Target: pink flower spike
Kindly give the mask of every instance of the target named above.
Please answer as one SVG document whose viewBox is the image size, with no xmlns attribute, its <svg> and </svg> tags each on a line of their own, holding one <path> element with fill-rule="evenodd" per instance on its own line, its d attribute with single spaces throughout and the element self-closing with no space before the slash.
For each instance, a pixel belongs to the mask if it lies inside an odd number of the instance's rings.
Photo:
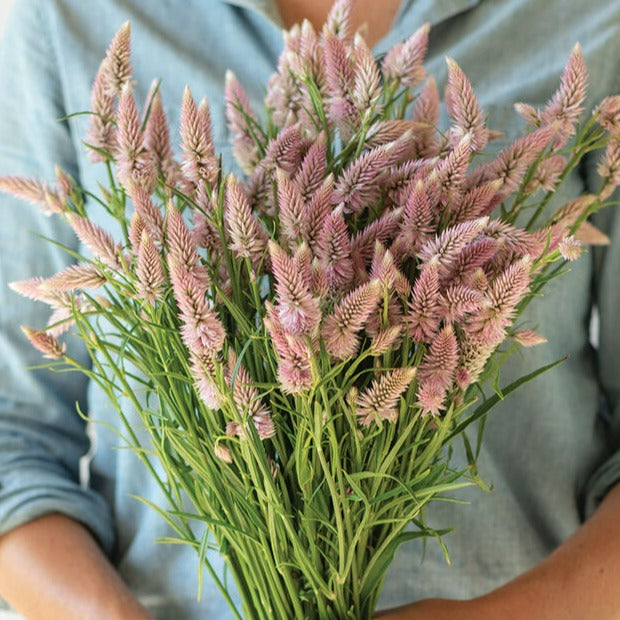
<svg viewBox="0 0 620 620">
<path fill-rule="evenodd" d="M 87 144 L 103 151 L 111 156 L 114 152 L 116 144 L 115 107 L 115 99 L 114 94 L 109 94 L 107 86 L 108 60 L 104 59 L 101 64 L 95 78 L 92 89 L 90 126 L 86 139 Z M 94 162 L 106 161 L 105 155 L 92 148 L 89 152 L 89 159 Z"/>
<path fill-rule="evenodd" d="M 445 393 L 451 386 L 455 376 L 459 355 L 458 343 L 452 326 L 448 325 L 442 328 L 434 339 L 419 368 L 418 375 L 418 381 L 421 389 L 430 384 L 435 388 L 433 392 L 442 393 L 442 400 Z"/>
<path fill-rule="evenodd" d="M 294 181 L 305 203 L 307 203 L 322 186 L 326 174 L 327 158 L 327 152 L 325 135 L 322 131 L 317 137 L 311 145 L 304 157 L 300 167 L 294 177 Z"/>
<path fill-rule="evenodd" d="M 102 271 L 95 264 L 76 264 L 68 267 L 45 280 L 41 283 L 40 288 L 45 291 L 55 292 L 58 291 L 67 291 L 77 289 L 91 289 L 98 288 L 106 283 L 106 278 Z"/>
<path fill-rule="evenodd" d="M 440 318 L 440 293 L 437 261 L 431 261 L 424 266 L 413 287 L 411 299 L 408 304 L 409 310 L 406 319 L 410 335 L 416 342 L 431 342 L 439 328 Z"/>
<path fill-rule="evenodd" d="M 86 218 L 70 213 L 67 217 L 69 223 L 80 241 L 98 258 L 106 265 L 114 270 L 118 270 L 122 268 L 120 257 L 122 253 L 120 245 L 115 242 L 112 236 L 100 227 L 94 224 Z"/>
<path fill-rule="evenodd" d="M 608 143 L 604 153 L 598 164 L 597 169 L 598 173 L 605 180 L 605 188 L 602 194 L 602 198 L 607 198 L 620 183 L 620 136 L 614 136 Z"/>
<path fill-rule="evenodd" d="M 423 65 L 427 50 L 430 27 L 430 23 L 426 23 L 421 27 L 403 43 L 398 44 L 386 53 L 382 63 L 382 70 L 384 78 L 398 80 L 402 86 L 413 88 L 422 82 L 426 75 Z"/>
<path fill-rule="evenodd" d="M 561 240 L 558 246 L 558 250 L 563 258 L 568 261 L 574 261 L 578 259 L 583 251 L 583 246 L 581 242 L 572 236 L 568 236 Z"/>
<path fill-rule="evenodd" d="M 33 346 L 35 348 L 44 354 L 44 357 L 51 359 L 59 359 L 63 357 L 66 351 L 66 345 L 61 343 L 53 336 L 43 331 L 35 330 L 21 325 L 21 329 Z"/>
<path fill-rule="evenodd" d="M 215 364 L 213 357 L 208 355 L 200 356 L 190 352 L 191 365 L 190 369 L 198 394 L 202 401 L 209 409 L 216 410 L 220 409 L 220 402 L 221 396 L 214 379 L 216 375 Z"/>
<path fill-rule="evenodd" d="M 520 344 L 525 347 L 530 347 L 539 345 L 548 342 L 547 339 L 536 332 L 531 330 L 521 330 L 513 333 L 513 338 Z"/>
<path fill-rule="evenodd" d="M 303 199 L 297 187 L 286 175 L 282 170 L 276 169 L 278 203 L 282 234 L 292 249 L 300 241 L 307 237 L 307 231 L 309 223 Z"/>
<path fill-rule="evenodd" d="M 57 190 L 50 187 L 46 184 L 38 181 L 16 176 L 4 176 L 0 178 L 0 191 L 39 206 L 46 215 L 67 213 L 68 211 L 64 197 Z"/>
<path fill-rule="evenodd" d="M 159 89 L 159 82 L 154 82 L 151 87 L 147 101 L 149 108 L 144 112 L 148 114 L 145 129 L 145 145 L 152 157 L 158 169 L 166 175 L 170 176 L 173 154 L 170 139 L 170 132 L 162 101 L 161 93 Z"/>
<path fill-rule="evenodd" d="M 448 82 L 445 94 L 446 107 L 455 124 L 457 135 L 469 135 L 471 139 L 471 147 L 475 152 L 483 149 L 487 142 L 487 132 L 485 126 L 483 113 L 480 107 L 472 86 L 462 70 L 453 59 L 447 57 L 448 71 Z"/>
<path fill-rule="evenodd" d="M 213 449 L 216 457 L 227 464 L 232 464 L 233 460 L 231 452 L 229 448 L 220 442 L 216 442 Z"/>
<path fill-rule="evenodd" d="M 595 111 L 597 122 L 612 135 L 620 135 L 620 95 L 619 95 L 605 97 Z"/>
<path fill-rule="evenodd" d="M 356 34 L 354 41 L 355 70 L 352 94 L 352 100 L 361 115 L 370 118 L 379 98 L 381 91 L 381 77 L 378 65 L 372 53 L 361 36 Z"/>
<path fill-rule="evenodd" d="M 323 228 L 320 233 L 315 249 L 315 253 L 321 265 L 325 269 L 331 289 L 338 290 L 350 284 L 353 277 L 353 264 L 351 258 L 351 243 L 349 237 L 348 228 L 340 209 L 336 209 L 325 219 Z"/>
<path fill-rule="evenodd" d="M 218 178 L 218 162 L 215 154 L 211 132 L 211 125 L 209 109 L 206 100 L 197 107 L 190 90 L 187 86 L 184 91 L 181 109 L 181 122 L 180 126 L 181 144 L 184 155 L 181 167 L 183 174 L 188 180 L 197 185 L 206 181 L 212 186 Z"/>
<path fill-rule="evenodd" d="M 166 281 L 162 263 L 159 253 L 152 239 L 146 230 L 142 234 L 137 256 L 136 275 L 138 280 L 137 285 L 139 297 L 152 304 L 157 300 L 161 298 L 161 294 Z"/>
<path fill-rule="evenodd" d="M 121 27 L 114 37 L 106 52 L 105 64 L 105 75 L 106 91 L 109 96 L 120 96 L 126 86 L 130 83 L 132 71 L 130 62 L 131 48 L 131 31 L 130 22 L 126 21 Z"/>
<path fill-rule="evenodd" d="M 366 426 L 374 422 L 379 426 L 386 420 L 393 422 L 397 419 L 398 413 L 397 405 L 401 395 L 406 391 L 416 374 L 416 367 L 394 369 L 384 374 L 378 379 L 374 379 L 369 389 L 358 395 L 355 401 L 357 408 L 356 413 L 362 426 Z"/>
<path fill-rule="evenodd" d="M 350 22 L 353 0 L 335 0 L 327 16 L 322 32 L 324 39 L 330 36 L 335 36 L 345 40 L 349 38 Z"/>
</svg>

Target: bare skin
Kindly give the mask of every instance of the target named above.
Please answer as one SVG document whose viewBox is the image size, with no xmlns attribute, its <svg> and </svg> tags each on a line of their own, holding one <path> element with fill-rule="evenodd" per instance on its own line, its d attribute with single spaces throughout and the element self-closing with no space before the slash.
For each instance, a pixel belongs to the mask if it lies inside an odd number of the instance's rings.
<svg viewBox="0 0 620 620">
<path fill-rule="evenodd" d="M 28 620 L 150 620 L 149 614 L 137 601 L 115 571 L 87 529 L 72 519 L 60 514 L 49 514 L 18 527 L 0 538 L 0 595 Z"/>
</svg>

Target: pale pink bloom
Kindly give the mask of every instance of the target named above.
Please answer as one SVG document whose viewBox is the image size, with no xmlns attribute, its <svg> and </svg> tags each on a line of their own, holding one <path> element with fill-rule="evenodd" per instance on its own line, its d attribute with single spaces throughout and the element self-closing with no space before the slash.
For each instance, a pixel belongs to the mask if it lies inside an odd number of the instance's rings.
<svg viewBox="0 0 620 620">
<path fill-rule="evenodd" d="M 457 380 L 460 388 L 464 390 L 467 386 L 476 381 L 484 369 L 487 362 L 492 353 L 504 338 L 505 334 L 501 331 L 495 340 L 487 342 L 482 341 L 478 338 L 473 338 L 466 334 L 459 339 L 459 343 L 461 354 L 460 362 L 461 366 L 457 372 Z"/>
<path fill-rule="evenodd" d="M 496 219 L 492 219 L 488 223 L 483 232 L 486 237 L 497 239 L 506 252 L 510 252 L 520 255 L 529 255 L 533 257 L 538 257 L 544 249 L 546 242 L 546 232 L 541 233 L 537 231 L 531 232 L 511 225 Z"/>
<path fill-rule="evenodd" d="M 417 391 L 417 400 L 416 404 L 421 407 L 422 411 L 421 415 L 424 416 L 428 415 L 439 416 L 441 412 L 445 407 L 444 403 L 446 394 L 446 390 L 436 383 L 429 381 L 419 385 Z"/>
<path fill-rule="evenodd" d="M 423 158 L 433 156 L 438 154 L 438 145 L 435 133 L 435 129 L 439 122 L 439 116 L 440 100 L 436 82 L 433 76 L 429 76 L 423 89 L 417 98 L 413 114 L 413 121 L 418 123 L 427 125 L 427 128 L 420 128 L 414 134 L 414 139 L 416 146 L 418 157 Z"/>
<path fill-rule="evenodd" d="M 530 182 L 526 186 L 525 191 L 528 195 L 534 193 L 538 188 L 546 191 L 553 191 L 560 178 L 560 177 L 566 166 L 567 162 L 565 157 L 561 155 L 556 155 L 547 158 L 539 163 Z"/>
<path fill-rule="evenodd" d="M 184 175 L 188 180 L 197 185 L 206 181 L 213 186 L 217 179 L 219 164 L 215 153 L 211 131 L 210 113 L 207 101 L 203 100 L 199 106 L 196 105 L 189 87 L 185 87 L 181 109 L 181 122 L 180 126 L 181 144 L 183 155 L 181 168 Z"/>
<path fill-rule="evenodd" d="M 611 193 L 620 183 L 620 137 L 613 137 L 608 143 L 605 151 L 597 167 L 598 174 L 605 180 L 606 189 L 604 193 L 604 197 L 608 197 Z"/>
<path fill-rule="evenodd" d="M 225 110 L 228 126 L 233 136 L 233 154 L 243 169 L 247 172 L 251 171 L 257 163 L 258 157 L 258 150 L 253 137 L 256 127 L 256 117 L 251 107 L 249 99 L 244 89 L 231 71 L 227 71 L 225 85 Z"/>
<path fill-rule="evenodd" d="M 493 203 L 499 190 L 502 186 L 503 182 L 499 180 L 495 180 L 482 183 L 473 187 L 464 193 L 458 200 L 451 202 L 449 206 L 451 217 L 451 222 L 455 224 L 490 214 L 495 205 Z"/>
<path fill-rule="evenodd" d="M 307 208 L 307 215 L 308 225 L 305 239 L 309 244 L 313 251 L 317 252 L 317 245 L 320 243 L 321 233 L 332 210 L 334 180 L 331 172 L 324 180 L 322 184 L 312 197 Z"/>
<path fill-rule="evenodd" d="M 573 134 L 579 116 L 583 110 L 583 106 L 586 96 L 587 81 L 588 77 L 581 46 L 578 42 L 573 49 L 566 67 L 561 78 L 561 85 L 540 115 L 543 124 L 555 124 L 558 131 L 558 137 L 556 141 L 556 147 L 562 146 L 568 137 Z"/>
<path fill-rule="evenodd" d="M 337 209 L 326 217 L 315 247 L 315 253 L 326 273 L 331 289 L 336 290 L 345 288 L 350 284 L 353 277 L 353 264 L 351 258 L 351 244 L 347 225 L 341 210 Z"/>
<path fill-rule="evenodd" d="M 42 182 L 22 177 L 12 176 L 4 176 L 0 178 L 0 191 L 39 206 L 46 215 L 68 213 L 65 197 L 57 189 L 53 188 Z"/>
<path fill-rule="evenodd" d="M 373 356 L 381 356 L 386 352 L 398 346 L 403 329 L 401 325 L 393 325 L 377 332 L 370 344 L 370 350 Z"/>
<path fill-rule="evenodd" d="M 559 244 L 558 248 L 562 257 L 568 261 L 574 261 L 578 259 L 583 251 L 583 244 L 573 236 L 563 237 Z"/>
<path fill-rule="evenodd" d="M 8 285 L 12 290 L 24 297 L 37 301 L 42 301 L 49 304 L 50 298 L 50 291 L 45 290 L 45 288 L 41 286 L 45 281 L 43 277 L 36 276 L 25 280 L 10 282 Z"/>
<path fill-rule="evenodd" d="M 409 147 L 411 147 L 411 142 L 420 130 L 419 124 L 409 120 L 389 119 L 387 120 L 380 120 L 372 124 L 369 128 L 366 134 L 365 147 L 371 149 L 396 141 L 406 133 L 411 137 Z"/>
<path fill-rule="evenodd" d="M 145 229 L 145 222 L 136 211 L 134 211 L 130 223 L 128 234 L 131 250 L 134 256 L 137 256 L 138 251 L 141 240 L 142 233 Z"/>
<path fill-rule="evenodd" d="M 75 264 L 68 267 L 48 278 L 41 283 L 40 288 L 49 291 L 68 291 L 76 289 L 89 289 L 98 288 L 106 283 L 106 277 L 99 267 L 93 264 Z"/>
<path fill-rule="evenodd" d="M 58 359 L 63 357 L 66 351 L 66 345 L 59 342 L 56 337 L 49 334 L 44 331 L 35 330 L 21 325 L 21 329 L 28 339 L 34 348 L 43 353 L 45 358 L 54 359 Z"/>
<path fill-rule="evenodd" d="M 520 102 L 514 104 L 514 108 L 517 113 L 528 122 L 528 124 L 538 128 L 541 124 L 540 113 L 532 105 Z"/>
<path fill-rule="evenodd" d="M 380 196 L 379 180 L 384 176 L 388 167 L 392 162 L 390 154 L 390 145 L 385 145 L 371 150 L 364 153 L 345 168 L 336 183 L 333 200 L 335 204 L 343 203 L 344 213 L 358 212 L 375 202 Z"/>
<path fill-rule="evenodd" d="M 354 355 L 359 345 L 359 338 L 358 334 L 380 301 L 382 288 L 381 283 L 377 280 L 372 280 L 347 294 L 335 307 L 333 313 L 326 318 L 323 324 L 322 333 L 326 349 L 335 359 L 345 359 Z"/>
<path fill-rule="evenodd" d="M 148 192 L 139 183 L 129 183 L 126 189 L 134 205 L 135 211 L 143 222 L 155 244 L 159 246 L 163 245 L 164 235 L 164 219 L 160 211 L 154 204 Z"/>
<path fill-rule="evenodd" d="M 531 330 L 520 330 L 515 332 L 512 337 L 520 344 L 525 347 L 530 347 L 545 343 L 547 342 L 547 339 L 536 332 Z"/>
<path fill-rule="evenodd" d="M 75 324 L 74 311 L 78 309 L 83 312 L 87 310 L 87 307 L 81 303 L 78 296 L 73 296 L 75 307 L 67 307 L 67 306 L 55 308 L 49 318 L 44 332 L 56 338 L 65 333 Z"/>
<path fill-rule="evenodd" d="M 335 0 L 328 14 L 322 33 L 324 38 L 328 38 L 330 35 L 339 37 L 346 40 L 349 36 L 350 22 L 353 0 Z"/>
<path fill-rule="evenodd" d="M 288 242 L 290 247 L 293 248 L 303 239 L 307 237 L 307 230 L 309 226 L 308 216 L 303 199 L 295 183 L 289 179 L 282 170 L 276 169 L 277 185 L 277 195 L 281 228 L 281 232 L 283 236 Z"/>
<path fill-rule="evenodd" d="M 423 66 L 423 62 L 427 51 L 430 23 L 426 23 L 405 41 L 396 45 L 386 53 L 382 63 L 382 71 L 385 78 L 389 80 L 397 80 L 402 86 L 411 88 L 416 86 L 424 80 L 426 73 Z"/>
<path fill-rule="evenodd" d="M 231 452 L 229 448 L 224 445 L 220 442 L 216 442 L 214 445 L 214 453 L 217 458 L 230 465 L 233 461 Z"/>
<path fill-rule="evenodd" d="M 598 123 L 613 135 L 620 135 L 620 95 L 619 95 L 605 97 L 595 111 L 596 116 Z"/>
<path fill-rule="evenodd" d="M 74 189 L 74 182 L 71 176 L 66 172 L 58 165 L 56 163 L 55 168 L 55 172 L 57 183 L 58 195 L 63 201 L 73 193 Z"/>
<path fill-rule="evenodd" d="M 370 316 L 365 326 L 365 332 L 369 337 L 374 338 L 381 330 L 396 326 L 403 326 L 405 323 L 403 312 L 403 304 L 400 298 L 393 293 L 388 295 L 387 312 L 385 309 L 385 300 L 383 297 L 379 306 Z"/>
<path fill-rule="evenodd" d="M 278 296 L 278 315 L 285 330 L 293 334 L 310 334 L 318 327 L 321 317 L 321 313 L 318 300 L 312 296 L 308 285 L 295 267 L 295 262 L 278 244 L 271 240 L 268 244 L 271 260 L 272 269 L 276 282 L 276 292 Z"/>
<path fill-rule="evenodd" d="M 106 91 L 109 96 L 120 96 L 126 86 L 130 83 L 132 72 L 132 68 L 130 63 L 131 49 L 131 31 L 130 22 L 126 21 L 121 27 L 113 39 L 106 52 L 105 63 L 105 72 L 104 70 Z"/>
<path fill-rule="evenodd" d="M 288 174 L 293 174 L 298 168 L 302 160 L 306 145 L 301 136 L 300 128 L 297 125 L 285 128 L 274 138 L 267 145 L 264 157 L 259 164 L 268 171 L 275 171 L 276 168 L 280 168 Z"/>
<path fill-rule="evenodd" d="M 79 216 L 74 214 L 69 214 L 67 218 L 70 225 L 81 242 L 99 259 L 107 266 L 114 270 L 118 270 L 122 268 L 120 258 L 122 254 L 120 245 L 115 242 L 112 236 L 99 226 L 91 222 L 88 218 Z"/>
<path fill-rule="evenodd" d="M 408 297 L 411 291 L 411 287 L 407 278 L 398 268 L 395 263 L 394 258 L 390 250 L 387 250 L 383 244 L 377 240 L 375 243 L 375 250 L 371 265 L 370 274 L 371 279 L 376 279 L 380 281 L 384 289 L 390 291 L 394 291 L 402 297 Z"/>
<path fill-rule="evenodd" d="M 176 183 L 178 175 L 177 162 L 173 161 L 173 153 L 170 140 L 170 132 L 162 101 L 161 93 L 159 89 L 159 82 L 153 82 L 147 99 L 148 107 L 144 114 L 148 114 L 144 131 L 144 143 L 151 156 L 156 167 L 163 175 L 166 182 L 172 186 Z"/>
<path fill-rule="evenodd" d="M 138 296 L 152 304 L 157 300 L 161 298 L 162 291 L 166 283 L 166 279 L 160 255 L 154 242 L 146 230 L 143 230 L 139 244 L 136 265 L 136 269 Z"/>
<path fill-rule="evenodd" d="M 252 266 L 256 270 L 264 259 L 267 243 L 267 235 L 256 218 L 250 207 L 247 198 L 235 177 L 231 175 L 228 179 L 225 198 L 225 219 L 229 235 L 232 242 L 230 246 L 239 256 L 250 259 Z"/>
<path fill-rule="evenodd" d="M 381 75 L 376 61 L 372 53 L 361 36 L 356 34 L 354 42 L 355 67 L 352 94 L 352 100 L 359 112 L 361 116 L 369 117 L 376 108 L 381 91 Z"/>
<path fill-rule="evenodd" d="M 85 140 L 87 144 L 103 151 L 109 155 L 113 154 L 116 144 L 115 105 L 115 98 L 113 94 L 109 94 L 107 84 L 108 60 L 104 59 L 101 64 L 94 80 L 91 97 L 91 113 L 89 130 Z M 89 149 L 89 159 L 94 162 L 106 161 L 105 155 L 93 149 Z"/>
<path fill-rule="evenodd" d="M 400 368 L 389 371 L 373 381 L 370 387 L 364 392 L 359 394 L 355 400 L 357 416 L 361 425 L 366 426 L 374 422 L 380 427 L 384 419 L 394 423 L 398 416 L 398 404 L 400 397 L 408 388 L 416 373 L 416 367 Z"/>
<path fill-rule="evenodd" d="M 447 57 L 448 71 L 448 82 L 445 94 L 446 107 L 455 125 L 456 136 L 470 135 L 472 151 L 481 151 L 487 144 L 487 133 L 484 121 L 484 115 L 480 107 L 472 86 L 462 70 L 453 59 Z"/>
<path fill-rule="evenodd" d="M 360 114 L 353 102 L 352 92 L 354 83 L 354 71 L 349 47 L 339 37 L 331 35 L 326 38 L 324 43 L 325 63 L 325 87 L 329 97 L 327 101 L 327 112 L 329 120 L 339 129 L 344 142 L 348 141 L 359 124 L 361 120 Z"/>
<path fill-rule="evenodd" d="M 356 232 L 351 240 L 351 255 L 357 258 L 366 266 L 372 260 L 375 243 L 378 241 L 387 246 L 387 244 L 397 231 L 401 222 L 402 208 L 387 211 L 377 219 L 373 221 L 364 228 Z"/>
<path fill-rule="evenodd" d="M 451 267 L 459 253 L 477 237 L 486 228 L 489 221 L 488 216 L 474 220 L 466 221 L 444 229 L 439 236 L 425 244 L 419 252 L 419 259 L 426 263 L 432 259 L 436 259 L 441 274 L 446 274 Z"/>
<path fill-rule="evenodd" d="M 436 174 L 435 181 L 440 189 L 443 202 L 449 204 L 454 201 L 460 200 L 461 191 L 464 187 L 466 179 L 466 175 L 472 151 L 472 144 L 470 134 L 465 134 L 455 146 L 441 162 L 436 169 Z"/>
<path fill-rule="evenodd" d="M 418 370 L 418 383 L 420 388 L 431 383 L 439 392 L 445 393 L 452 385 L 454 379 L 459 358 L 459 349 L 457 340 L 452 326 L 448 325 L 441 329 L 433 340 Z"/>
<path fill-rule="evenodd" d="M 442 318 L 447 322 L 452 323 L 460 321 L 466 314 L 477 311 L 486 304 L 483 294 L 479 291 L 460 284 L 454 284 L 446 289 L 443 293 L 441 299 L 441 304 Z"/>
<path fill-rule="evenodd" d="M 321 187 L 325 179 L 327 162 L 326 154 L 327 150 L 325 135 L 322 131 L 312 143 L 304 157 L 300 167 L 295 175 L 294 180 L 298 190 L 302 197 L 307 204 L 310 200 Z"/>
<path fill-rule="evenodd" d="M 479 240 L 474 241 L 461 250 L 457 255 L 450 268 L 445 275 L 445 282 L 463 283 L 475 271 L 486 264 L 496 255 L 503 245 L 500 240 L 484 237 Z"/>
<path fill-rule="evenodd" d="M 437 261 L 431 261 L 423 266 L 422 270 L 413 287 L 411 298 L 408 303 L 408 311 L 406 319 L 410 336 L 417 342 L 430 342 L 438 331 L 440 322 L 440 293 Z"/>
<path fill-rule="evenodd" d="M 190 357 L 191 363 L 190 370 L 199 396 L 205 405 L 210 409 L 216 410 L 220 408 L 221 395 L 215 382 L 216 372 L 214 359 L 212 355 L 199 355 L 190 351 Z"/>
<path fill-rule="evenodd" d="M 175 263 L 177 263 L 199 280 L 201 284 L 205 289 L 209 286 L 210 280 L 209 276 L 206 270 L 200 263 L 200 258 L 198 254 L 196 245 L 186 224 L 181 213 L 174 204 L 170 202 L 167 209 L 166 226 L 166 231 L 169 254 L 168 259 Z"/>
<path fill-rule="evenodd" d="M 304 282 L 311 291 L 314 283 L 313 257 L 310 248 L 306 242 L 302 242 L 296 249 L 293 258 L 293 263 L 295 267 L 300 274 Z"/>
</svg>

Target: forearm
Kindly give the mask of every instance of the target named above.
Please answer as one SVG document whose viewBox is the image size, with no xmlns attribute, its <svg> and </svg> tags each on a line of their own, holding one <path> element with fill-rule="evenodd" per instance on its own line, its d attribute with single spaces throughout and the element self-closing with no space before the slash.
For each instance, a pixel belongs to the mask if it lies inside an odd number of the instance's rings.
<svg viewBox="0 0 620 620">
<path fill-rule="evenodd" d="M 620 615 L 620 589 L 617 584 L 620 573 L 620 483 L 609 492 L 597 511 L 577 532 L 541 563 L 511 582 L 484 596 L 468 601 L 428 600 L 379 614 L 378 618 L 388 620 L 480 620 L 486 618 L 509 618 L 513 620 L 581 620 L 585 618 L 595 618 L 599 620 L 616 620 Z"/>
<path fill-rule="evenodd" d="M 59 514 L 49 514 L 13 530 L 0 538 L 0 595 L 29 620 L 100 620 L 148 620 L 148 614 L 138 603 L 112 567 L 86 528 L 72 519 Z"/>
</svg>

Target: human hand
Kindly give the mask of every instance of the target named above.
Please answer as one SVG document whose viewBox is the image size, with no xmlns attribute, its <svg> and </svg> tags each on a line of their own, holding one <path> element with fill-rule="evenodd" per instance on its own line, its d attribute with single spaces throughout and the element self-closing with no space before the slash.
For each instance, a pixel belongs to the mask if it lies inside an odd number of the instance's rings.
<svg viewBox="0 0 620 620">
<path fill-rule="evenodd" d="M 435 598 L 420 601 L 397 608 L 379 611 L 373 616 L 374 620 L 478 620 L 483 617 L 476 610 L 476 604 L 475 600 L 468 600 L 464 601 Z"/>
</svg>

